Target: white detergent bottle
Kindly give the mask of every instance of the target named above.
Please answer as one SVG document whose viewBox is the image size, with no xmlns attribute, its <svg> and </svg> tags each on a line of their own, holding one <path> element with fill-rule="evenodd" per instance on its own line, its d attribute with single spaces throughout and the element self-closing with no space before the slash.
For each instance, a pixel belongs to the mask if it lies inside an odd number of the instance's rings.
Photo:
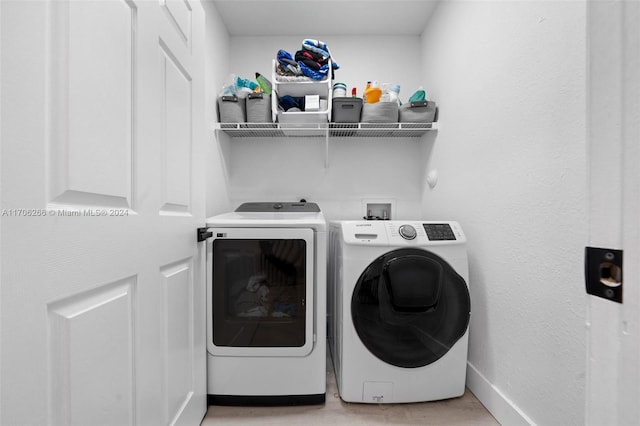
<svg viewBox="0 0 640 426">
<path fill-rule="evenodd" d="M 383 83 L 382 86 L 382 94 L 380 98 L 381 103 L 382 102 L 391 102 L 390 95 L 391 84 L 387 83 Z"/>
<path fill-rule="evenodd" d="M 395 102 L 399 104 L 400 104 L 399 97 L 400 89 L 400 85 L 393 85 L 391 88 L 390 92 L 389 90 L 390 100 L 391 102 Z"/>
</svg>

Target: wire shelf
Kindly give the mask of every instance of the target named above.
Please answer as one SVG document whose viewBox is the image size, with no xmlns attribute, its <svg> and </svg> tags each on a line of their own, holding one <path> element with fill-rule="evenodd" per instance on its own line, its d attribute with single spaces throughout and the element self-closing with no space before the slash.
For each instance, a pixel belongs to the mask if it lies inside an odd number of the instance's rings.
<svg viewBox="0 0 640 426">
<path fill-rule="evenodd" d="M 259 137 L 324 137 L 328 136 L 335 137 L 419 137 L 430 131 L 437 130 L 437 123 L 216 123 L 216 129 L 225 133 L 232 137 L 246 137 L 250 138 Z"/>
</svg>

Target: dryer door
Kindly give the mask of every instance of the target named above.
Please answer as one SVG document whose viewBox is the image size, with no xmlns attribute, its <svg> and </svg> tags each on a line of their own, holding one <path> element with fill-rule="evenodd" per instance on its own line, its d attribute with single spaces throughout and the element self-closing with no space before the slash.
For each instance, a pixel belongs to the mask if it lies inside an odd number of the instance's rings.
<svg viewBox="0 0 640 426">
<path fill-rule="evenodd" d="M 208 351 L 214 355 L 245 356 L 305 356 L 312 350 L 314 339 L 314 235 L 312 229 L 253 228 L 209 228 L 213 236 L 209 243 L 208 258 Z"/>
<path fill-rule="evenodd" d="M 368 350 L 384 362 L 400 367 L 413 368 L 429 365 L 444 356 L 466 332 L 470 316 L 470 299 L 467 285 L 463 278 L 442 258 L 428 251 L 416 249 L 398 249 L 381 256 L 369 265 L 360 277 L 355 287 L 351 302 L 351 311 L 354 326 L 359 337 Z"/>
</svg>

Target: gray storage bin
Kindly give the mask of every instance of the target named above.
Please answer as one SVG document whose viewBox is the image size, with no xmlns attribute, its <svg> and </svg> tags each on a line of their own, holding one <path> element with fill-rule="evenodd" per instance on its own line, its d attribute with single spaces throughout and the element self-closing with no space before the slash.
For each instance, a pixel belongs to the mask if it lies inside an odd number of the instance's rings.
<svg viewBox="0 0 640 426">
<path fill-rule="evenodd" d="M 218 117 L 220 123 L 242 123 L 246 122 L 245 99 L 234 96 L 223 96 L 218 98 L 217 102 L 218 104 Z"/>
<path fill-rule="evenodd" d="M 271 99 L 271 95 L 267 95 L 263 93 L 250 93 L 246 99 L 246 118 L 247 123 L 272 123 Z"/>
<path fill-rule="evenodd" d="M 361 122 L 366 123 L 398 123 L 398 104 L 395 102 L 378 102 L 376 103 L 364 103 L 362 111 Z"/>
<path fill-rule="evenodd" d="M 436 116 L 437 110 L 436 103 L 431 101 L 420 101 L 404 104 L 399 108 L 399 116 L 400 122 L 423 123 L 431 123 L 436 121 Z"/>
<path fill-rule="evenodd" d="M 363 101 L 361 98 L 345 97 L 337 97 L 333 98 L 332 113 L 332 122 L 341 123 L 358 123 L 360 120 L 362 109 Z"/>
</svg>

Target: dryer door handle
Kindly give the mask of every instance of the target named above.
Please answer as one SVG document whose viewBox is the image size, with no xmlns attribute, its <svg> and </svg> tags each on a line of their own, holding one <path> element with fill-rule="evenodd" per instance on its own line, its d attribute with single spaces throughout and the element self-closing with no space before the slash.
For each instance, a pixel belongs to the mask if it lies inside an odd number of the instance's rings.
<svg viewBox="0 0 640 426">
<path fill-rule="evenodd" d="M 198 228 L 197 231 L 197 242 L 200 242 L 205 241 L 209 238 L 213 236 L 213 232 L 208 231 L 208 228 Z"/>
</svg>

